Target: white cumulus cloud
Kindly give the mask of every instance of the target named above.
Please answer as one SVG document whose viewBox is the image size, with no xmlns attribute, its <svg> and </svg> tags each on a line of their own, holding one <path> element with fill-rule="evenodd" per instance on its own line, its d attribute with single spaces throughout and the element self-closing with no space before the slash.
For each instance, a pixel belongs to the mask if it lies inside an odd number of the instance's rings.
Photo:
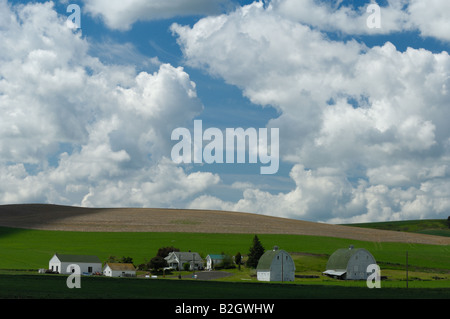
<svg viewBox="0 0 450 319">
<path fill-rule="evenodd" d="M 291 176 L 297 186 L 291 192 L 274 194 L 252 187 L 243 190 L 242 199 L 234 203 L 222 202 L 224 208 L 268 214 L 337 222 L 422 217 L 444 214 L 443 206 L 448 208 L 448 200 L 433 191 L 437 185 L 446 185 L 449 180 L 448 170 L 444 166 L 449 157 L 449 130 L 445 120 L 450 116 L 448 88 L 449 84 L 450 58 L 447 52 L 433 53 L 424 49 L 408 49 L 402 53 L 390 42 L 370 48 L 360 42 L 331 40 L 321 30 L 282 15 L 271 7 L 256 2 L 230 13 L 202 19 L 192 27 L 173 24 L 171 29 L 176 35 L 188 65 L 204 70 L 242 89 L 243 94 L 256 104 L 273 106 L 280 111 L 280 116 L 270 121 L 267 125 L 280 128 L 280 158 L 293 165 Z M 222 201 L 208 196 L 205 202 L 217 207 Z M 201 203 L 194 201 L 191 206 Z"/>
<path fill-rule="evenodd" d="M 56 14 L 52 2 L 14 6 L 0 0 L 2 21 L 9 21 L 0 28 L 0 156 L 0 203 L 45 202 L 75 205 L 119 206 L 170 206 L 175 205 L 219 182 L 219 177 L 210 173 L 190 173 L 175 167 L 165 158 L 170 152 L 170 133 L 173 127 L 183 126 L 204 109 L 196 94 L 196 86 L 182 68 L 164 64 L 153 65 L 154 71 L 137 71 L 133 66 L 106 64 L 90 53 L 90 43 L 77 31 L 66 27 L 65 18 Z"/>
<path fill-rule="evenodd" d="M 138 21 L 158 20 L 180 16 L 215 14 L 221 12 L 223 8 L 229 7 L 231 5 L 229 0 L 172 0 L 168 1 L 152 0 L 133 0 L 129 1 L 113 0 L 84 0 L 84 9 L 95 17 L 100 16 L 108 26 L 113 29 L 126 30 L 130 29 L 133 24 Z"/>
</svg>

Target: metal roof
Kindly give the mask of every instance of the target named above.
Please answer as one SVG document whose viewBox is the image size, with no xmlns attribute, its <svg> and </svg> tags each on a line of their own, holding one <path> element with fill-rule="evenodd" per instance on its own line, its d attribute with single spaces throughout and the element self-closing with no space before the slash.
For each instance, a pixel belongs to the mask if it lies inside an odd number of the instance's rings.
<svg viewBox="0 0 450 319">
<path fill-rule="evenodd" d="M 55 254 L 56 257 L 62 262 L 70 262 L 77 263 L 75 262 L 92 263 L 101 263 L 100 259 L 96 256 L 92 255 L 78 255 L 60 254 Z"/>
<path fill-rule="evenodd" d="M 180 262 L 192 261 L 195 259 L 196 263 L 198 261 L 203 261 L 200 255 L 196 252 L 170 252 L 168 256 L 163 259 L 166 259 L 168 261 L 174 260 L 176 255 L 178 260 L 182 261 Z"/>
<path fill-rule="evenodd" d="M 209 254 L 208 256 L 212 259 L 224 259 L 226 256 L 227 255 L 217 254 Z"/>
<path fill-rule="evenodd" d="M 362 248 L 353 248 L 353 246 L 348 247 L 350 248 L 344 248 L 336 250 L 330 257 L 327 263 L 326 268 L 328 270 L 346 270 L 350 258 L 357 252 L 362 250 L 370 254 L 366 249 Z"/>
<path fill-rule="evenodd" d="M 275 249 L 268 251 L 265 252 L 258 261 L 257 270 L 270 270 L 272 262 L 272 261 L 278 254 L 283 253 L 290 256 L 286 251 L 281 249 L 275 248 Z"/>
<path fill-rule="evenodd" d="M 322 273 L 326 275 L 337 276 L 341 276 L 347 272 L 345 271 L 337 271 L 331 270 L 327 270 Z"/>
<path fill-rule="evenodd" d="M 129 263 L 107 263 L 104 268 L 106 268 L 108 265 L 111 270 L 122 271 L 134 271 L 136 270 L 133 264 Z"/>
</svg>

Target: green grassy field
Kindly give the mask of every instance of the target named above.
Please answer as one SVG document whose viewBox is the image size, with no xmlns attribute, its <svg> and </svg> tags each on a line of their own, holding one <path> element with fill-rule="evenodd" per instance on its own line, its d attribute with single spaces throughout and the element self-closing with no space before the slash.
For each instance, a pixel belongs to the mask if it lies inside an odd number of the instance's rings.
<svg viewBox="0 0 450 319">
<path fill-rule="evenodd" d="M 69 299 L 73 298 L 80 299 L 165 299 L 169 298 L 177 299 L 301 299 L 319 298 L 324 299 L 363 298 L 396 299 L 414 298 L 421 299 L 450 299 L 450 289 L 409 289 L 403 288 L 381 289 L 370 289 L 362 287 L 341 286 L 303 285 L 272 283 L 251 283 L 184 280 L 128 278 L 82 277 L 80 289 L 69 289 L 66 285 L 67 276 L 59 275 L 0 275 L 0 298 L 8 298 Z"/>
<path fill-rule="evenodd" d="M 46 275 L 37 275 L 37 268 L 48 268 L 48 262 L 55 252 L 63 254 L 95 254 L 104 262 L 109 256 L 132 257 L 135 265 L 143 263 L 153 258 L 160 247 L 173 246 L 183 251 L 197 251 L 204 257 L 209 254 L 223 253 L 234 255 L 239 252 L 244 255 L 248 253 L 254 234 L 154 233 L 133 233 L 71 232 L 16 229 L 0 227 L 0 297 L 5 298 L 59 298 L 60 293 L 67 298 L 78 298 L 80 293 L 84 298 L 154 298 L 148 291 L 148 279 L 138 278 L 131 280 L 83 277 L 83 284 L 90 288 L 75 292 L 66 288 L 64 276 Z M 349 294 L 356 298 L 378 298 L 377 292 L 369 292 L 364 281 L 343 281 L 330 278 L 322 275 L 329 256 L 337 249 L 353 245 L 357 248 L 366 248 L 373 254 L 381 268 L 381 275 L 388 278 L 381 283 L 386 293 L 383 298 L 390 298 L 392 290 L 400 289 L 401 295 L 407 298 L 411 292 L 401 290 L 406 287 L 405 258 L 408 250 L 409 270 L 408 287 L 416 289 L 426 288 L 426 296 L 422 294 L 423 299 L 436 295 L 449 297 L 450 287 L 450 247 L 446 246 L 392 243 L 369 242 L 327 237 L 257 234 L 267 251 L 276 245 L 292 254 L 296 267 L 296 280 L 292 283 L 283 283 L 281 287 L 266 283 L 258 283 L 253 269 L 248 268 L 224 270 L 231 273 L 229 277 L 199 284 L 199 280 L 183 280 L 179 283 L 176 275 L 168 276 L 163 280 L 160 276 L 151 283 L 161 298 L 173 298 L 173 290 L 184 291 L 176 285 L 186 285 L 195 291 L 192 296 L 207 297 L 212 295 L 202 294 L 216 285 L 240 284 L 239 290 L 244 296 L 250 296 L 252 290 L 257 290 L 263 299 L 265 295 L 273 297 L 272 289 L 280 289 L 278 293 L 281 299 L 293 289 L 288 287 L 310 287 L 300 289 L 293 295 L 314 297 L 316 292 L 322 291 L 322 298 L 327 298 L 335 293 L 345 296 Z M 350 289 L 343 291 L 321 289 L 325 286 L 334 289 Z M 270 291 L 265 291 L 255 284 L 270 287 Z M 239 295 L 224 293 L 227 298 Z M 157 281 L 164 282 L 164 287 L 159 287 Z M 100 295 L 105 289 L 109 291 L 107 295 Z M 59 288 L 53 285 L 63 285 Z"/>
<path fill-rule="evenodd" d="M 209 254 L 223 253 L 234 255 L 239 252 L 244 255 L 248 253 L 249 248 L 252 242 L 253 234 L 214 234 L 192 233 L 155 233 L 121 232 L 113 233 L 91 232 L 74 232 L 27 230 L 22 230 L 0 227 L 0 269 L 35 269 L 47 267 L 49 260 L 55 252 L 63 254 L 96 254 L 103 262 L 111 255 L 120 257 L 125 256 L 132 257 L 136 265 L 152 258 L 160 247 L 173 246 L 183 251 L 189 250 L 198 252 L 205 257 Z M 330 255 L 338 248 L 343 248 L 353 245 L 357 248 L 366 248 L 372 253 L 378 262 L 394 265 L 404 265 L 406 251 L 408 251 L 410 266 L 421 268 L 450 269 L 450 246 L 444 246 L 413 244 L 368 242 L 337 238 L 293 235 L 285 235 L 257 234 L 267 251 L 276 245 L 289 252 L 297 252 Z"/>
</svg>

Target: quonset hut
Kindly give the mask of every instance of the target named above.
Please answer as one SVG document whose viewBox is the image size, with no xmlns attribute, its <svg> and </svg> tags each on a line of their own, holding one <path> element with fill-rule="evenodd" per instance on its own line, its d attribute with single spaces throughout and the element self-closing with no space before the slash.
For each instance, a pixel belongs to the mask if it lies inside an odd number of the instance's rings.
<svg viewBox="0 0 450 319">
<path fill-rule="evenodd" d="M 291 256 L 285 251 L 275 246 L 273 250 L 267 251 L 263 254 L 259 260 L 257 267 L 257 279 L 260 281 L 294 281 L 295 275 L 295 265 L 293 260 Z"/>
<path fill-rule="evenodd" d="M 339 249 L 332 254 L 329 259 L 326 266 L 326 270 L 323 274 L 339 279 L 354 280 L 366 280 L 370 274 L 367 270 L 368 266 L 372 264 L 376 264 L 376 261 L 372 254 L 367 250 L 363 248 L 359 248 L 355 249 L 352 245 L 348 248 Z"/>
</svg>

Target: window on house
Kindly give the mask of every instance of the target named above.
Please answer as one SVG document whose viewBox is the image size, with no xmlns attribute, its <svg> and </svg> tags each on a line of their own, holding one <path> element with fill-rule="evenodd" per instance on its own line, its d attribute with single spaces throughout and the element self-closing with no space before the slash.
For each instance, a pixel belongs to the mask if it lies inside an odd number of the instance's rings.
<svg viewBox="0 0 450 319">
<path fill-rule="evenodd" d="M 92 272 L 93 268 L 92 270 L 92 267 L 88 267 L 88 272 Z"/>
</svg>

